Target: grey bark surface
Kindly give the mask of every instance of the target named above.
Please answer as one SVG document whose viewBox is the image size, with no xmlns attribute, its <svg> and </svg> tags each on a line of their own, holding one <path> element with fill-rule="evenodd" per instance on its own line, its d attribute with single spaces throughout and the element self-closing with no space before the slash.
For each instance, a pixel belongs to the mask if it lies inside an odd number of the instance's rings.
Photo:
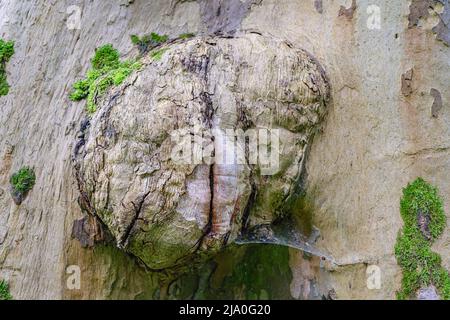
<svg viewBox="0 0 450 320">
<path fill-rule="evenodd" d="M 380 28 L 370 27 L 368 9 L 373 1 L 346 1 L 342 0 L 300 1 L 216 1 L 207 7 L 204 1 L 43 1 L 1 0 L 0 5 L 0 37 L 15 41 L 15 54 L 6 66 L 10 93 L 0 98 L 0 278 L 8 280 L 13 297 L 27 299 L 90 298 L 123 298 L 164 297 L 168 289 L 160 286 L 157 277 L 148 273 L 131 258 L 115 248 L 102 246 L 86 249 L 72 237 L 73 221 L 84 217 L 77 202 L 79 195 L 71 159 L 80 123 L 85 117 L 83 102 L 73 103 L 68 98 L 71 84 L 84 76 L 95 48 L 110 42 L 123 54 L 130 55 L 133 50 L 129 35 L 156 32 L 174 37 L 184 32 L 205 34 L 216 31 L 238 35 L 257 31 L 266 36 L 285 40 L 313 55 L 326 71 L 330 81 L 332 101 L 324 124 L 312 143 L 307 163 L 305 187 L 313 212 L 313 224 L 321 231 L 318 246 L 333 255 L 340 266 L 330 265 L 314 258 L 305 262 L 300 251 L 291 250 L 289 261 L 292 278 L 289 295 L 297 299 L 310 297 L 315 291 L 333 298 L 393 298 L 400 285 L 401 273 L 394 256 L 393 250 L 398 231 L 403 226 L 398 212 L 402 187 L 420 175 L 439 188 L 447 215 L 450 211 L 450 156 L 450 113 L 448 25 L 449 9 L 448 1 L 377 1 L 381 16 Z M 34 166 L 37 183 L 18 207 L 9 193 L 10 175 L 25 165 Z M 449 229 L 432 247 L 442 256 L 444 268 L 450 269 Z M 81 290 L 68 290 L 66 269 L 70 264 L 81 267 Z M 367 265 L 377 265 L 381 271 L 381 288 L 375 291 L 367 288 Z M 74 14 L 67 11 L 72 4 L 81 9 L 80 29 L 67 28 Z M 413 70 L 405 96 L 402 91 L 402 78 L 409 70 Z M 226 12 L 232 12 L 239 21 L 227 21 Z M 217 9 L 222 20 L 214 20 L 212 11 Z M 426 5 L 434 9 L 426 13 L 419 9 Z"/>
</svg>

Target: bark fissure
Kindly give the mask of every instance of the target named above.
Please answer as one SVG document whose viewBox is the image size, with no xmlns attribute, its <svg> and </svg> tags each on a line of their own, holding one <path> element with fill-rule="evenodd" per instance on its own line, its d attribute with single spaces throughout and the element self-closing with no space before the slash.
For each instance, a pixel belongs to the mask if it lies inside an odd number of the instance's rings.
<svg viewBox="0 0 450 320">
<path fill-rule="evenodd" d="M 135 211 L 135 213 L 132 220 L 129 224 L 119 243 L 119 246 L 123 248 L 126 247 L 127 244 L 132 231 L 141 213 L 143 206 L 144 203 L 147 197 L 151 192 L 151 190 L 150 190 L 144 194 L 137 205 L 137 206 L 133 203 L 132 203 L 134 207 Z"/>
</svg>

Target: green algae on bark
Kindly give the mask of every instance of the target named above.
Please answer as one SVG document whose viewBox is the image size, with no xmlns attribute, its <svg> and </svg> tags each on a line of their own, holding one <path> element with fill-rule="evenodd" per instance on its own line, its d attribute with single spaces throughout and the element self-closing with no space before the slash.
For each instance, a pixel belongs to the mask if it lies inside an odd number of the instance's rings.
<svg viewBox="0 0 450 320">
<path fill-rule="evenodd" d="M 414 298 L 418 290 L 432 285 L 436 287 L 442 299 L 450 300 L 450 278 L 447 270 L 441 266 L 441 256 L 431 250 L 431 245 L 443 232 L 446 226 L 446 217 L 443 208 L 443 203 L 437 189 L 422 179 L 418 178 L 403 189 L 403 196 L 400 203 L 400 211 L 404 224 L 402 229 L 399 234 L 395 248 L 395 254 L 398 263 L 402 269 L 403 276 L 401 289 L 397 294 L 397 299 L 405 299 Z"/>
<path fill-rule="evenodd" d="M 12 295 L 10 294 L 9 285 L 6 281 L 2 280 L 0 280 L 0 300 L 12 300 Z"/>
<path fill-rule="evenodd" d="M 169 293 L 178 298 L 202 300 L 203 299 L 255 299 L 259 300 L 270 299 L 293 299 L 290 295 L 290 284 L 292 280 L 292 275 L 289 265 L 289 247 L 266 244 L 249 244 L 247 245 L 234 245 L 227 248 L 213 259 L 203 265 L 203 267 L 181 277 L 169 287 Z"/>
<path fill-rule="evenodd" d="M 89 114 L 96 112 L 98 99 L 112 87 L 120 85 L 133 71 L 138 69 L 142 66 L 139 62 L 131 60 L 120 61 L 118 52 L 111 44 L 107 44 L 95 50 L 95 54 L 91 61 L 92 68 L 88 71 L 85 79 L 76 82 L 73 86 L 73 90 L 69 96 L 72 101 L 79 101 L 87 98 L 87 104 L 86 108 Z"/>
<path fill-rule="evenodd" d="M 0 39 L 0 96 L 3 96 L 8 94 L 9 90 L 9 85 L 7 81 L 6 70 L 5 71 L 6 64 L 10 59 L 14 53 L 14 42 L 12 41 L 6 41 L 2 39 Z"/>
</svg>

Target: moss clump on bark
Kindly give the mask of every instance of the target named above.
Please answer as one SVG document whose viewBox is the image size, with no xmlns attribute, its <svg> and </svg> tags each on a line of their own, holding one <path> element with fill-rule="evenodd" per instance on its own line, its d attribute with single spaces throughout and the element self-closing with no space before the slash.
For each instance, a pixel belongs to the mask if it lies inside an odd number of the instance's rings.
<svg viewBox="0 0 450 320">
<path fill-rule="evenodd" d="M 92 68 L 87 73 L 86 78 L 77 82 L 73 86 L 73 90 L 70 94 L 70 99 L 73 101 L 79 101 L 87 98 L 86 110 L 91 114 L 95 112 L 97 108 L 97 101 L 109 88 L 120 85 L 133 71 L 138 69 L 142 66 L 139 62 L 130 60 L 120 61 L 118 52 L 111 44 L 107 44 L 95 50 L 95 54 L 91 61 Z"/>
<path fill-rule="evenodd" d="M 166 48 L 162 48 L 160 49 L 154 50 L 150 52 L 150 55 L 153 60 L 157 61 L 161 60 L 161 59 L 163 55 L 168 49 Z"/>
<path fill-rule="evenodd" d="M 12 41 L 5 41 L 2 39 L 0 39 L 0 96 L 3 96 L 8 94 L 9 90 L 9 85 L 7 81 L 6 70 L 5 71 L 6 64 L 10 59 L 14 53 L 14 42 Z"/>
<path fill-rule="evenodd" d="M 11 187 L 11 194 L 14 201 L 16 205 L 20 205 L 23 201 L 29 192 L 33 187 L 35 183 L 36 177 L 33 169 L 28 167 L 23 167 L 12 175 L 10 179 Z"/>
<path fill-rule="evenodd" d="M 443 232 L 446 226 L 446 218 L 443 208 L 443 204 L 437 189 L 422 179 L 418 178 L 403 189 L 403 196 L 400 203 L 400 210 L 404 225 L 398 237 L 395 247 L 395 253 L 398 263 L 402 269 L 403 276 L 401 289 L 397 294 L 397 299 L 406 299 L 413 298 L 419 289 L 434 285 L 438 290 L 442 299 L 446 300 L 450 299 L 450 278 L 448 272 L 441 265 L 441 257 L 436 253 L 431 250 L 431 245 Z"/>
<path fill-rule="evenodd" d="M 12 295 L 11 295 L 9 290 L 9 286 L 7 282 L 3 280 L 0 280 L 0 300 L 12 300 Z"/>
<path fill-rule="evenodd" d="M 184 39 L 189 39 L 195 37 L 195 34 L 193 33 L 183 33 L 179 35 L 178 38 L 181 39 L 186 40 Z"/>
<path fill-rule="evenodd" d="M 11 176 L 10 182 L 14 190 L 23 194 L 27 192 L 32 189 L 35 183 L 36 177 L 33 169 L 28 167 L 22 167 L 22 168 Z"/>
</svg>

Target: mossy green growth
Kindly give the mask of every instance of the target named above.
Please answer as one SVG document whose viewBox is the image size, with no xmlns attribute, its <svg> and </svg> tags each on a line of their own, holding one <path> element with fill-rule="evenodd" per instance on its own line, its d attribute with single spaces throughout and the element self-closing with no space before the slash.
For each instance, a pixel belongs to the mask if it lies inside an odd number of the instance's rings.
<svg viewBox="0 0 450 320">
<path fill-rule="evenodd" d="M 130 36 L 131 40 L 132 43 L 137 46 L 141 54 L 143 54 L 147 52 L 150 48 L 153 48 L 168 41 L 168 36 L 166 35 L 160 35 L 154 32 L 153 32 L 149 35 L 144 35 L 140 37 L 136 35 L 132 35 Z"/>
<path fill-rule="evenodd" d="M 211 275 L 209 275 L 205 282 L 202 281 L 197 289 L 195 299 L 249 299 L 254 300 L 277 299 L 291 299 L 289 287 L 292 280 L 292 273 L 289 264 L 289 247 L 266 244 L 249 244 L 240 246 L 234 245 L 230 246 L 214 258 L 214 267 Z"/>
<path fill-rule="evenodd" d="M 178 38 L 183 39 L 188 39 L 193 37 L 196 35 L 193 33 L 182 33 L 184 34 L 180 34 L 178 37 Z"/>
<path fill-rule="evenodd" d="M 33 169 L 28 167 L 22 167 L 22 168 L 11 176 L 10 182 L 14 190 L 23 194 L 27 192 L 32 189 L 35 183 L 36 177 Z"/>
<path fill-rule="evenodd" d="M 401 289 L 397 294 L 397 299 L 406 299 L 413 298 L 419 289 L 433 285 L 437 288 L 442 299 L 450 300 L 450 279 L 448 271 L 441 266 L 441 257 L 436 253 L 431 250 L 431 245 L 443 232 L 446 227 L 446 217 L 443 208 L 443 203 L 438 193 L 437 189 L 422 179 L 418 178 L 403 189 L 403 196 L 400 203 L 400 210 L 404 225 L 398 236 L 395 248 L 395 254 L 398 263 L 402 269 L 403 276 Z"/>
<path fill-rule="evenodd" d="M 10 59 L 14 53 L 14 42 L 12 41 L 5 41 L 2 39 L 0 39 L 0 96 L 3 96 L 8 94 L 9 90 L 9 85 L 7 81 L 6 72 L 5 68 L 7 63 Z"/>
<path fill-rule="evenodd" d="M 120 56 L 117 49 L 113 48 L 112 44 L 107 44 L 95 50 L 95 55 L 91 60 L 92 68 L 96 70 L 101 70 L 105 68 L 117 68 L 120 64 L 119 60 Z"/>
<path fill-rule="evenodd" d="M 155 43 L 156 44 L 160 44 L 166 42 L 168 40 L 168 36 L 166 35 L 160 35 L 156 33 L 152 32 L 150 36 L 151 41 Z"/>
<path fill-rule="evenodd" d="M 151 58 L 156 61 L 162 60 L 161 59 L 163 55 L 168 49 L 166 48 L 160 48 L 162 49 L 154 50 L 151 52 L 150 53 Z"/>
<path fill-rule="evenodd" d="M 12 297 L 9 290 L 9 286 L 7 282 L 3 280 L 0 280 L 0 300 L 12 300 Z"/>
<path fill-rule="evenodd" d="M 70 94 L 70 99 L 73 101 L 79 101 L 87 98 L 86 110 L 91 114 L 95 112 L 97 108 L 97 101 L 110 87 L 120 85 L 133 71 L 139 69 L 142 65 L 137 61 L 130 60 L 120 61 L 118 51 L 111 44 L 107 44 L 95 50 L 95 54 L 91 61 L 92 68 L 87 73 L 86 78 L 77 82 L 73 86 L 73 90 Z"/>
</svg>

